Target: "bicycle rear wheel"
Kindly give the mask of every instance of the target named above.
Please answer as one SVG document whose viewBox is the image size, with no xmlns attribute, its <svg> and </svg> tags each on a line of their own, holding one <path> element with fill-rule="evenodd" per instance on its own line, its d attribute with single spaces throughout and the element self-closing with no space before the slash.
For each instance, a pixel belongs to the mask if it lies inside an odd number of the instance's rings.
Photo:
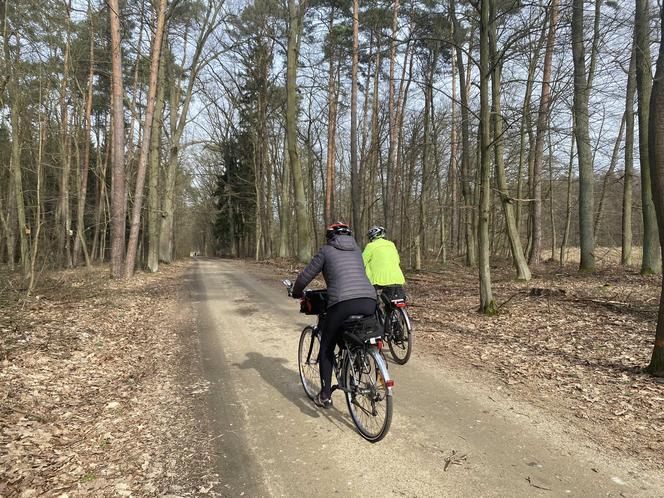
<svg viewBox="0 0 664 498">
<path fill-rule="evenodd" d="M 409 319 L 405 310 L 397 308 L 390 315 L 387 319 L 392 320 L 390 334 L 386 337 L 390 351 L 395 362 L 401 365 L 406 364 L 411 355 L 413 344 L 413 337 Z"/>
<path fill-rule="evenodd" d="M 352 357 L 347 358 L 344 365 L 344 375 L 346 390 L 346 400 L 352 419 L 361 435 L 370 442 L 377 442 L 384 438 L 390 427 L 392 415 L 392 395 L 391 390 L 388 386 L 389 377 L 385 363 L 377 349 L 359 349 Z"/>
<path fill-rule="evenodd" d="M 299 342 L 298 355 L 298 363 L 300 378 L 306 395 L 313 401 L 315 397 L 320 391 L 321 385 L 319 367 L 320 338 L 318 333 L 313 326 L 307 326 L 302 331 Z"/>
</svg>

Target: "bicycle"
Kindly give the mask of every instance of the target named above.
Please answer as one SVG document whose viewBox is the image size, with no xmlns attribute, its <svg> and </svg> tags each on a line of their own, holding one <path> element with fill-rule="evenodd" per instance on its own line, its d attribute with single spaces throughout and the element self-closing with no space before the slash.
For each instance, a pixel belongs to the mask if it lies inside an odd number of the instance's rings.
<svg viewBox="0 0 664 498">
<path fill-rule="evenodd" d="M 379 302 L 377 309 L 377 318 L 384 330 L 384 336 L 387 342 L 392 356 L 395 362 L 401 365 L 407 363 L 411 355 L 413 344 L 412 326 L 407 310 L 405 295 L 401 286 L 390 286 L 378 290 Z"/>
<path fill-rule="evenodd" d="M 337 344 L 333 366 L 337 384 L 332 387 L 332 391 L 340 390 L 344 392 L 346 403 L 352 419 L 359 433 L 367 440 L 374 443 L 384 438 L 391 426 L 394 382 L 390 377 L 381 350 L 383 345 L 380 332 L 373 316 L 353 315 L 344 322 L 342 347 Z M 318 316 L 318 323 L 304 328 L 300 336 L 298 350 L 298 367 L 300 377 L 306 396 L 313 401 L 322 388 L 319 371 L 319 357 L 321 338 L 321 325 L 325 316 L 326 290 L 307 290 L 301 301 L 301 313 Z M 287 287 L 290 297 L 293 284 L 287 279 L 282 282 Z"/>
</svg>

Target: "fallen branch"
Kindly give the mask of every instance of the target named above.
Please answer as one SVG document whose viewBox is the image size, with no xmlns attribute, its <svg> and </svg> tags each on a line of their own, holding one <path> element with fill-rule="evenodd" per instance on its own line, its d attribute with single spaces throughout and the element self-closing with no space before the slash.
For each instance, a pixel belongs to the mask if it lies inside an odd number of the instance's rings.
<svg viewBox="0 0 664 498">
<path fill-rule="evenodd" d="M 5 408 L 7 408 L 12 411 L 31 417 L 43 423 L 48 423 L 47 419 L 43 416 L 39 414 L 20 409 L 15 407 L 6 405 Z"/>
<path fill-rule="evenodd" d="M 444 459 L 445 463 L 444 467 L 444 471 L 447 471 L 450 465 L 461 465 L 463 461 L 467 460 L 467 453 L 461 454 L 456 454 L 456 450 L 452 450 L 450 455 L 446 456 Z"/>
</svg>

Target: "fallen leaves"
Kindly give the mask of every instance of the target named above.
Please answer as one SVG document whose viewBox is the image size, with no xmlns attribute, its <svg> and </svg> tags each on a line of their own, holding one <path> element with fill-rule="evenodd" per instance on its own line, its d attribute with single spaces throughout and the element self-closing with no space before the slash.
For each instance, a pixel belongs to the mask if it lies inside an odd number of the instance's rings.
<svg viewBox="0 0 664 498">
<path fill-rule="evenodd" d="M 187 296 L 182 284 L 185 267 L 182 263 L 167 266 L 157 275 L 139 274 L 130 281 L 109 281 L 106 269 L 58 272 L 46 278 L 37 298 L 21 301 L 14 299 L 0 300 L 0 496 L 105 496 L 153 496 L 173 493 L 182 496 L 197 495 L 199 477 L 215 478 L 208 465 L 212 461 L 204 433 L 191 415 L 197 401 L 190 395 L 192 384 L 203 393 L 206 384 L 186 364 L 195 345 L 182 335 L 194 329 L 190 314 L 181 312 Z M 181 453 L 182 441 L 197 448 L 195 453 Z"/>
</svg>

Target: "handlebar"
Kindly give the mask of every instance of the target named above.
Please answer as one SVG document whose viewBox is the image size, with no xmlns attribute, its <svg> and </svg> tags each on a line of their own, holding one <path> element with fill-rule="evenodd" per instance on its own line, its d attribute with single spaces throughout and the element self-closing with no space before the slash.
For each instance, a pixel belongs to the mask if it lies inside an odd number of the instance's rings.
<svg viewBox="0 0 664 498">
<path fill-rule="evenodd" d="M 284 279 L 282 282 L 283 285 L 287 287 L 288 297 L 293 297 L 292 295 L 294 283 L 287 279 Z"/>
</svg>

